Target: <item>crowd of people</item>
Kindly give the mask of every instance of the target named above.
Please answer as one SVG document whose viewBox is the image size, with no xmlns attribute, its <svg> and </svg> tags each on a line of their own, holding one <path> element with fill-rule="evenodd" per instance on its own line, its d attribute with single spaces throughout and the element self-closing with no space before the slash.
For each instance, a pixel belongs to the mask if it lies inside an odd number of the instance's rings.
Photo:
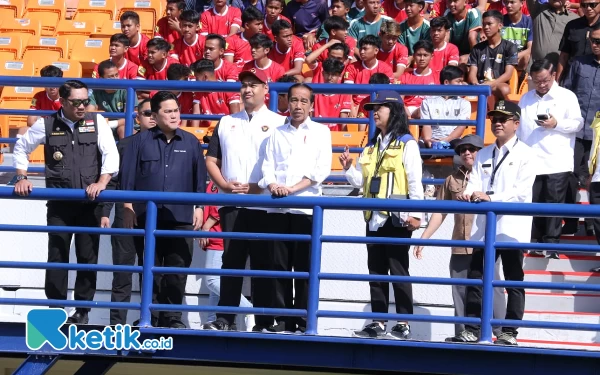
<svg viewBox="0 0 600 375">
<path fill-rule="evenodd" d="M 146 206 L 138 203 L 97 204 L 96 198 L 105 189 L 232 194 L 264 194 L 276 197 L 322 195 L 322 184 L 332 170 L 331 131 L 344 130 L 344 124 L 322 125 L 313 118 L 374 115 L 375 135 L 355 162 L 347 150 L 338 157 L 348 183 L 360 189 L 365 198 L 424 200 L 422 147 L 453 148 L 462 162 L 439 190 L 437 198 L 474 202 L 573 202 L 578 189 L 589 189 L 592 203 L 600 201 L 600 176 L 597 167 L 600 114 L 600 3 L 553 0 L 543 3 L 533 0 L 469 4 L 464 0 L 430 3 L 412 0 L 363 0 L 350 4 L 349 0 L 233 1 L 239 7 L 217 0 L 205 10 L 178 0 L 167 0 L 167 16 L 158 22 L 153 40 L 140 33 L 139 16 L 131 11 L 121 15 L 122 33 L 111 37 L 110 59 L 99 63 L 95 75 L 103 78 L 214 81 L 240 81 L 240 93 L 138 92 L 136 134 L 124 137 L 122 120 L 108 120 L 94 109 L 121 112 L 126 108 L 118 90 L 92 90 L 76 79 L 36 95 L 31 108 L 57 110 L 52 117 L 31 117 L 14 147 L 15 193 L 26 196 L 34 187 L 27 177 L 28 155 L 40 144 L 45 145 L 46 187 L 86 189 L 90 202 L 48 202 L 48 225 L 111 227 L 109 218 L 114 205 L 113 228 L 145 228 Z M 157 208 L 157 229 L 292 234 L 311 234 L 312 210 L 251 207 L 213 207 L 160 204 Z M 469 119 L 469 102 L 457 96 L 401 96 L 392 86 L 374 99 L 363 95 L 315 95 L 310 84 L 323 83 L 490 85 L 489 116 L 495 141 L 487 146 L 477 135 L 464 135 L 465 127 L 423 126 L 418 140 L 409 134 L 409 118 Z M 309 271 L 310 244 L 305 242 L 201 238 L 199 242 L 207 252 L 206 268 L 243 269 L 249 257 L 252 270 Z M 207 277 L 212 305 L 306 309 L 309 281 L 253 277 L 250 301 L 242 295 L 242 277 Z M 569 226 L 560 218 L 499 216 L 496 233 L 498 241 L 556 243 Z M 422 225 L 422 212 L 363 212 L 367 236 L 410 238 Z M 367 244 L 368 271 L 375 275 L 409 276 L 409 245 Z M 190 267 L 194 239 L 174 237 L 156 239 L 156 266 Z M 166 274 L 153 277 L 153 302 L 163 304 L 181 304 L 185 294 L 186 274 Z M 452 248 L 450 277 L 482 278 L 483 249 Z M 112 236 L 113 264 L 143 264 L 143 237 Z M 305 332 L 305 318 L 258 315 L 249 324 L 253 331 Z M 198 139 L 181 126 L 206 126 L 205 121 L 182 122 L 180 114 L 223 114 L 210 139 L 206 156 Z M 453 288 L 454 303 L 457 316 L 480 317 L 481 287 Z M 485 215 L 455 215 L 452 239 L 484 239 Z M 359 337 L 411 338 L 409 321 L 399 321 L 387 333 L 386 320 L 377 320 L 354 333 Z M 508 288 L 508 302 L 494 311 L 498 318 L 523 319 L 525 296 L 523 288 Z M 99 235 L 74 234 L 78 263 L 97 264 Z M 506 280 L 523 281 L 523 251 L 498 249 Z M 67 299 L 67 270 L 46 271 L 45 296 L 56 301 Z M 49 233 L 49 262 L 68 262 L 72 234 Z M 75 300 L 93 300 L 96 286 L 96 272 L 79 272 L 75 285 Z M 370 282 L 371 311 L 387 313 L 390 302 L 387 282 Z M 393 283 L 396 313 L 413 314 L 412 284 Z M 112 302 L 130 301 L 132 274 L 113 273 Z M 179 312 L 152 312 L 152 326 L 186 328 Z M 269 82 L 293 82 L 288 92 L 279 97 L 277 113 L 267 108 Z M 235 314 L 213 314 L 203 329 L 236 330 Z M 529 79 L 529 89 L 517 103 L 510 101 L 508 83 L 516 73 L 519 80 Z M 455 342 L 477 342 L 479 326 L 456 326 Z M 498 344 L 517 345 L 517 328 L 504 326 L 495 332 Z M 439 228 L 446 215 L 434 214 L 421 237 L 428 238 Z M 87 324 L 89 309 L 76 309 L 68 322 Z M 127 310 L 110 310 L 110 324 L 125 324 Z M 45 67 L 41 76 L 62 77 L 60 68 Z M 600 238 L 600 221 L 592 220 L 586 228 Z M 416 259 L 426 258 L 423 247 L 413 249 Z"/>
</svg>

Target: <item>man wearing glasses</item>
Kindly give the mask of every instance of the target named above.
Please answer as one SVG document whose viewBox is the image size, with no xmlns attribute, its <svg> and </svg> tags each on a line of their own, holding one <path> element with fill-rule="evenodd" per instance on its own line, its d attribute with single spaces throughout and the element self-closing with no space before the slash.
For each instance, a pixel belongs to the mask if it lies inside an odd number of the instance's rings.
<svg viewBox="0 0 600 375">
<path fill-rule="evenodd" d="M 536 152 L 538 159 L 536 166 L 537 175 L 533 189 L 533 202 L 540 203 L 565 203 L 569 182 L 574 168 L 573 163 L 576 134 L 583 128 L 583 120 L 577 96 L 571 91 L 559 86 L 555 79 L 556 73 L 553 65 L 548 59 L 535 61 L 530 69 L 531 83 L 534 89 L 522 96 L 519 105 L 522 111 L 521 123 L 517 132 L 518 138 L 528 145 Z M 558 243 L 562 232 L 562 217 L 534 217 L 533 222 L 532 241 L 542 243 Z M 548 257 L 558 259 L 558 252 L 547 252 Z M 534 254 L 543 255 L 543 251 L 535 251 Z"/>
<path fill-rule="evenodd" d="M 100 226 L 100 211 L 102 206 L 95 201 L 101 191 L 105 190 L 112 176 L 119 172 L 119 156 L 110 127 L 103 116 L 86 113 L 86 108 L 90 103 L 87 86 L 78 80 L 69 80 L 58 89 L 62 108 L 52 116 L 38 119 L 15 144 L 13 164 L 17 171 L 16 182 L 14 190 L 17 195 L 28 196 L 33 189 L 33 184 L 27 179 L 28 157 L 41 143 L 44 147 L 46 188 L 86 189 L 89 201 L 49 201 L 47 205 L 47 226 L 69 226 L 96 227 Z M 97 264 L 99 245 L 99 234 L 75 234 L 75 249 L 78 263 L 87 264 Z M 48 263 L 69 263 L 70 246 L 72 237 L 72 233 L 48 233 Z M 45 291 L 48 300 L 67 300 L 68 270 L 46 270 Z M 74 300 L 92 301 L 96 290 L 96 272 L 88 271 L 78 271 L 75 285 Z M 68 319 L 68 323 L 79 324 L 87 324 L 89 308 L 77 308 L 72 316 Z"/>
</svg>

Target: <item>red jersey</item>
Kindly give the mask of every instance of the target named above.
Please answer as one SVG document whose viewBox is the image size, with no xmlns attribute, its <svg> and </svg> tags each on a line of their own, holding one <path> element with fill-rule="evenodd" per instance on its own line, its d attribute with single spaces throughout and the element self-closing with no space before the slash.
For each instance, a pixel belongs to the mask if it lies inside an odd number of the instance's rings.
<svg viewBox="0 0 600 375">
<path fill-rule="evenodd" d="M 158 20 L 154 32 L 154 37 L 160 37 L 166 40 L 169 44 L 173 45 L 178 39 L 182 38 L 182 35 L 178 32 L 169 28 L 168 19 L 169 17 L 165 16 Z"/>
<path fill-rule="evenodd" d="M 366 97 L 360 102 L 357 114 L 357 118 L 367 118 L 369 117 L 369 113 L 364 109 L 365 104 L 371 101 L 371 99 L 370 97 Z"/>
<path fill-rule="evenodd" d="M 173 50 L 171 54 L 172 57 L 178 59 L 180 63 L 184 65 L 189 66 L 193 63 L 202 58 L 204 53 L 204 48 L 206 37 L 201 35 L 196 35 L 196 39 L 194 43 L 190 45 L 185 41 L 183 37 L 178 39 L 174 43 Z"/>
<path fill-rule="evenodd" d="M 313 77 L 311 83 L 325 83 L 323 75 L 323 68 L 321 63 L 317 63 L 317 67 L 313 70 Z M 343 78 L 349 65 L 346 65 L 340 77 L 340 84 L 342 81 L 342 76 Z"/>
<path fill-rule="evenodd" d="M 35 110 L 49 110 L 58 111 L 62 107 L 60 103 L 59 99 L 53 100 L 49 98 L 45 90 L 39 92 L 34 95 L 31 102 L 30 109 Z"/>
<path fill-rule="evenodd" d="M 394 82 L 394 74 L 390 65 L 384 62 L 377 60 L 375 65 L 372 69 L 365 66 L 363 61 L 358 61 L 347 66 L 346 71 L 343 77 L 343 83 L 368 84 L 371 76 L 376 73 L 382 73 L 389 77 L 391 82 Z M 359 95 L 355 95 L 353 99 L 355 104 L 358 105 L 362 99 L 369 96 L 368 94 L 363 94 Z"/>
<path fill-rule="evenodd" d="M 250 71 L 251 69 L 255 69 L 262 70 L 266 75 L 268 79 L 268 82 L 276 82 L 280 77 L 284 75 L 286 71 L 284 69 L 281 65 L 271 60 L 270 61 L 266 68 L 260 68 L 257 66 L 255 61 L 251 61 L 245 64 L 241 71 Z"/>
<path fill-rule="evenodd" d="M 282 53 L 279 49 L 276 43 L 272 49 L 271 49 L 268 56 L 269 58 L 282 66 L 286 72 L 292 69 L 296 61 L 300 61 L 304 62 L 305 58 L 305 51 L 304 47 L 303 42 L 299 37 L 293 36 L 292 42 L 292 46 Z"/>
<path fill-rule="evenodd" d="M 444 67 L 448 65 L 452 62 L 458 65 L 460 56 L 458 48 L 453 44 L 446 42 L 443 47 L 439 49 L 435 49 L 429 66 L 433 71 L 433 72 L 439 76 L 439 74 Z"/>
<path fill-rule="evenodd" d="M 444 16 L 447 9 L 447 3 L 444 1 L 435 2 L 430 13 L 430 17 L 433 18 L 439 16 Z M 496 2 L 489 2 L 488 9 L 486 10 L 499 10 L 503 15 L 507 13 L 506 9 L 501 0 Z M 526 2 L 523 2 L 522 7 L 522 13 L 526 15 L 531 15 L 527 7 Z M 476 1 L 469 5 L 469 1 L 467 1 L 466 8 L 468 9 L 476 7 Z"/>
<path fill-rule="evenodd" d="M 198 92 L 194 94 L 193 102 L 199 104 L 200 108 L 200 113 L 206 115 L 230 115 L 230 104 L 240 103 L 240 94 L 233 92 Z M 201 127 L 209 127 L 211 122 L 208 120 L 203 120 L 199 123 Z"/>
<path fill-rule="evenodd" d="M 274 41 L 274 37 L 270 26 L 267 24 L 266 15 L 263 24 L 263 34 L 267 35 L 270 39 Z M 293 26 L 293 24 L 289 19 L 282 15 L 277 16 L 277 20 L 285 20 Z"/>
<path fill-rule="evenodd" d="M 221 62 L 217 68 L 216 66 L 214 71 L 217 81 L 224 82 L 226 81 L 231 82 L 238 82 L 239 70 L 236 65 L 224 59 L 221 59 Z"/>
<path fill-rule="evenodd" d="M 170 65 L 178 62 L 179 61 L 169 56 L 167 56 L 164 63 L 163 67 L 159 70 L 155 70 L 155 68 L 145 60 L 139 68 L 138 71 L 138 79 L 155 80 L 167 80 L 167 70 Z"/>
<path fill-rule="evenodd" d="M 210 217 L 214 218 L 217 222 L 209 229 L 209 232 L 222 232 L 220 222 L 220 218 L 218 210 L 216 206 L 206 206 L 203 213 L 203 222 L 205 223 L 208 219 Z M 208 238 L 208 244 L 204 250 L 224 250 L 224 242 L 222 238 Z M 218 188 L 216 184 L 212 181 L 210 181 L 207 187 L 206 192 L 208 194 L 218 194 Z"/>
<path fill-rule="evenodd" d="M 141 65 L 141 62 L 146 60 L 147 56 L 147 43 L 149 42 L 149 38 L 144 34 L 138 34 L 138 43 L 134 46 L 130 46 L 127 51 L 126 56 L 127 59 L 137 65 Z"/>
<path fill-rule="evenodd" d="M 230 6 L 226 6 L 223 14 L 218 14 L 214 7 L 207 10 L 202 13 L 200 26 L 201 26 L 201 35 L 207 35 L 211 33 L 218 34 L 224 37 L 228 36 L 233 25 L 237 25 L 240 29 L 242 24 L 241 17 L 241 13 L 240 9 Z"/>
<path fill-rule="evenodd" d="M 340 117 L 340 113 L 350 113 L 352 104 L 352 100 L 351 95 L 343 94 L 342 95 L 336 94 L 316 94 L 314 101 L 314 113 L 315 117 Z M 328 126 L 332 132 L 341 130 L 342 126 L 341 124 L 323 124 Z"/>
<path fill-rule="evenodd" d="M 240 69 L 248 62 L 253 60 L 251 52 L 251 47 L 247 39 L 244 38 L 243 33 L 239 33 L 226 38 L 226 48 L 223 56 L 233 56 L 233 61 L 236 66 Z"/>
<path fill-rule="evenodd" d="M 124 63 L 121 67 L 118 67 L 119 79 L 136 79 L 138 75 L 138 65 L 137 65 L 126 59 Z M 96 64 L 92 73 L 92 78 L 99 78 L 100 76 L 98 72 L 98 68 L 99 64 Z"/>
<path fill-rule="evenodd" d="M 281 112 L 278 108 L 277 110 L 277 114 L 278 114 L 285 117 L 289 117 L 290 115 L 289 109 L 285 110 L 287 111 Z"/>
<path fill-rule="evenodd" d="M 349 36 L 346 36 L 345 41 L 345 42 L 348 47 L 350 52 L 350 56 L 354 56 L 354 52 L 356 47 L 356 40 Z M 323 39 L 314 45 L 312 49 L 314 51 L 320 48 L 326 44 L 327 42 L 328 44 L 329 39 Z M 327 59 L 329 50 L 328 52 L 327 48 L 318 58 L 317 61 L 321 61 L 321 62 Z"/>
<path fill-rule="evenodd" d="M 415 69 L 412 73 L 406 72 L 402 74 L 399 80 L 398 84 L 413 85 L 439 85 L 439 76 L 434 73 L 431 68 L 428 73 L 421 75 L 417 74 Z M 426 96 L 408 96 L 408 95 L 404 97 L 404 102 L 407 107 L 420 107 L 421 103 Z"/>
<path fill-rule="evenodd" d="M 398 64 L 406 68 L 408 65 L 408 51 L 407 47 L 397 41 L 390 51 L 384 51 L 382 47 L 379 51 L 377 55 L 377 59 L 386 63 L 391 66 L 394 72 L 396 72 Z"/>
<path fill-rule="evenodd" d="M 400 23 L 408 18 L 405 9 L 401 9 L 397 7 L 394 0 L 386 0 L 382 5 L 383 10 L 384 8 L 385 15 L 393 19 L 397 22 Z"/>
<path fill-rule="evenodd" d="M 180 114 L 193 114 L 194 93 L 190 92 L 180 92 L 177 96 L 178 101 L 180 109 Z M 150 91 L 150 98 L 152 98 L 158 91 Z"/>
</svg>

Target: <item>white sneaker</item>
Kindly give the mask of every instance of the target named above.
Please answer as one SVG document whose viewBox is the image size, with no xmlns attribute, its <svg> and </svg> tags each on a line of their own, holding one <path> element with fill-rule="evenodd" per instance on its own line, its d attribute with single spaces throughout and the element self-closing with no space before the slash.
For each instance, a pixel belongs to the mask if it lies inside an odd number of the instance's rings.
<svg viewBox="0 0 600 375">
<path fill-rule="evenodd" d="M 245 321 L 246 331 L 251 332 L 253 328 L 255 325 L 255 318 L 253 314 L 250 314 L 245 316 Z"/>
</svg>

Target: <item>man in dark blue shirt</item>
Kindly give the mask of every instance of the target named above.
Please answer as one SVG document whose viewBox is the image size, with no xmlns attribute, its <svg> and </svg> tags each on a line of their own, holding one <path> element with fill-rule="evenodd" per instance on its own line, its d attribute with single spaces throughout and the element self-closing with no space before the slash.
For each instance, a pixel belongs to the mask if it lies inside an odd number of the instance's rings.
<svg viewBox="0 0 600 375">
<path fill-rule="evenodd" d="M 329 15 L 327 1 L 323 0 L 291 0 L 288 3 L 284 11 L 286 17 L 293 22 L 296 37 L 297 36 L 303 38 L 304 45 L 306 50 L 312 49 L 313 46 L 316 42 L 316 32 L 320 29 L 321 25 Z"/>
<path fill-rule="evenodd" d="M 160 91 L 151 98 L 151 111 L 157 126 L 134 137 L 125 151 L 122 169 L 121 184 L 122 190 L 179 192 L 204 192 L 206 183 L 206 166 L 200 144 L 196 137 L 180 129 L 180 109 L 176 96 L 170 92 Z M 168 230 L 198 230 L 202 223 L 202 208 L 182 205 L 158 204 L 157 229 Z M 161 267 L 190 267 L 193 250 L 193 238 L 162 238 L 156 238 L 156 252 L 155 265 Z M 153 283 L 153 303 L 166 304 L 182 304 L 187 277 L 183 274 L 155 275 Z M 124 226 L 128 228 L 145 228 L 145 204 L 133 204 L 129 203 L 125 205 Z M 153 322 L 157 317 L 159 326 L 174 328 L 187 328 L 181 320 L 181 312 L 161 312 L 158 316 L 154 313 Z"/>
</svg>

